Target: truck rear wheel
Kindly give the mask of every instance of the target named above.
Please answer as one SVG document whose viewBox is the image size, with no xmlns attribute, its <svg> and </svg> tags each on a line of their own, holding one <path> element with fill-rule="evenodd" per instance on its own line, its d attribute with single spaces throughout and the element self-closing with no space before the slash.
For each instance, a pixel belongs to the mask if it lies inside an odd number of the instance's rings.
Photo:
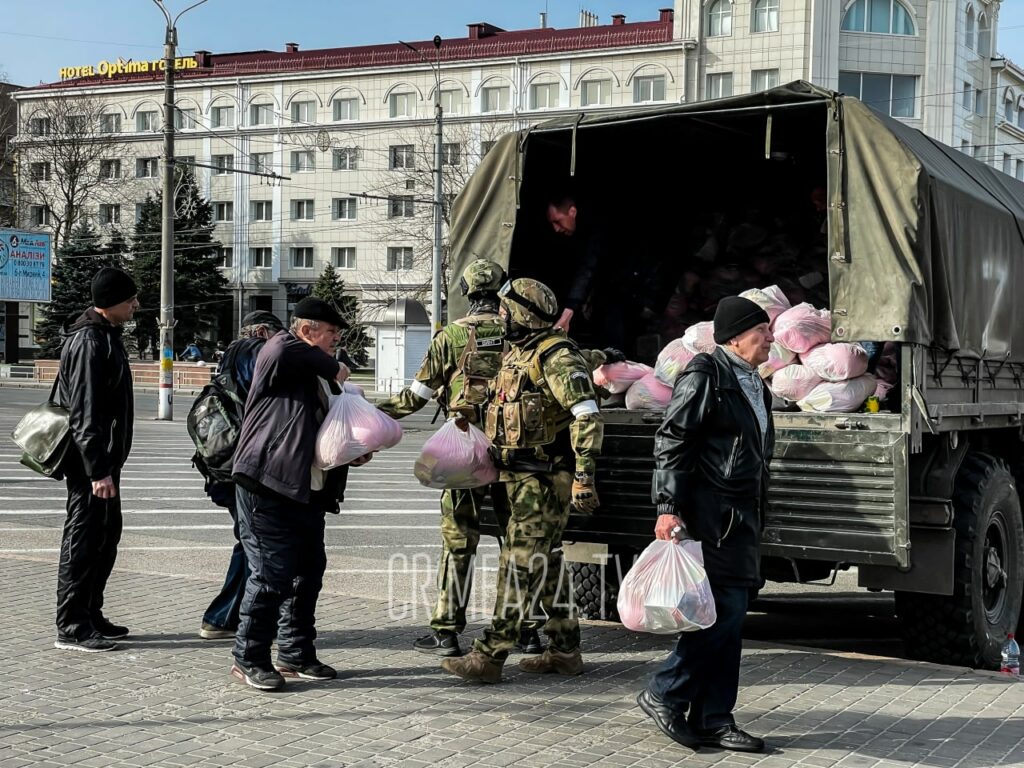
<svg viewBox="0 0 1024 768">
<path fill-rule="evenodd" d="M 1011 473 L 1004 462 L 987 454 L 969 453 L 957 476 L 953 499 L 956 540 L 954 566 L 954 595 L 946 596 L 896 592 L 896 609 L 904 627 L 906 647 L 910 657 L 948 664 L 995 668 L 1000 661 L 1000 650 L 1008 632 L 1014 631 L 1019 618 L 1024 588 L 1024 528 L 1020 502 Z"/>
<path fill-rule="evenodd" d="M 573 579 L 575 602 L 582 618 L 595 620 L 618 621 L 617 600 L 620 582 L 634 562 L 637 552 L 632 549 L 610 549 L 607 563 L 573 562 L 568 563 Z"/>
</svg>

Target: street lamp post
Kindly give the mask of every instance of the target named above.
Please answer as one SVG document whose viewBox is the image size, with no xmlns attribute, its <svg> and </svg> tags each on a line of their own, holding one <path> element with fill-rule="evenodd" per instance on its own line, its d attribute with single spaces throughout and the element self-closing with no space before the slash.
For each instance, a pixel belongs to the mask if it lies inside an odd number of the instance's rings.
<svg viewBox="0 0 1024 768">
<path fill-rule="evenodd" d="M 164 54 L 163 165 L 161 253 L 160 328 L 160 364 L 158 420 L 173 420 L 174 302 L 174 130 L 174 67 L 177 39 L 176 23 L 186 12 L 208 1 L 201 0 L 187 7 L 173 18 L 162 0 L 153 0 L 165 17 L 166 23 Z"/>
</svg>

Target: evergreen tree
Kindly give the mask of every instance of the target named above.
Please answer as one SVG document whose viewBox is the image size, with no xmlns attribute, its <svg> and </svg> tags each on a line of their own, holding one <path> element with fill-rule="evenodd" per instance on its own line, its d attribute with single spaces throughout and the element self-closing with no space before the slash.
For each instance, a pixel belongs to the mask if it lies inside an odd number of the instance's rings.
<svg viewBox="0 0 1024 768">
<path fill-rule="evenodd" d="M 328 263 L 312 288 L 312 295 L 332 305 L 350 326 L 343 331 L 341 343 L 355 363 L 360 366 L 364 366 L 368 359 L 367 347 L 373 344 L 359 318 L 359 302 L 355 296 L 345 293 L 345 285 L 332 264 Z"/>
<path fill-rule="evenodd" d="M 227 280 L 219 268 L 218 242 L 214 238 L 213 212 L 211 203 L 200 196 L 192 171 L 180 171 L 175 198 L 174 282 L 175 352 L 196 337 L 209 336 L 216 330 L 223 302 L 231 301 Z M 132 241 L 133 275 L 140 289 L 139 298 L 142 307 L 136 315 L 135 336 L 140 350 L 149 348 L 155 353 L 159 347 L 158 324 L 160 308 L 160 282 L 162 203 L 161 194 L 145 199 Z"/>
<path fill-rule="evenodd" d="M 95 273 L 104 266 L 124 267 L 124 237 L 117 231 L 112 232 L 108 244 L 101 244 L 101 235 L 84 219 L 70 234 L 66 244 L 58 248 L 53 266 L 50 303 L 42 307 L 43 317 L 36 326 L 35 335 L 40 347 L 40 356 L 44 358 L 54 358 L 58 356 L 61 342 L 61 331 L 73 322 L 86 309 L 92 305 L 91 280 Z"/>
</svg>

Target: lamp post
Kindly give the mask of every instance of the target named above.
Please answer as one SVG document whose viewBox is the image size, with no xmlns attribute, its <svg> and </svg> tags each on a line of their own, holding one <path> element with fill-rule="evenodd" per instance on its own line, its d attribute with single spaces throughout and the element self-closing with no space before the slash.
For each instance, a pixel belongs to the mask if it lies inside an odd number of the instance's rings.
<svg viewBox="0 0 1024 768">
<path fill-rule="evenodd" d="M 159 420 L 173 420 L 174 303 L 174 102 L 174 67 L 177 39 L 176 23 L 186 12 L 208 1 L 199 0 L 173 17 L 161 0 L 153 0 L 166 19 L 164 56 L 163 164 L 160 315 L 159 319 L 160 337 L 160 367 L 158 413 Z"/>
<path fill-rule="evenodd" d="M 443 181 L 442 172 L 443 150 L 443 112 L 440 93 L 440 50 L 442 39 L 439 35 L 435 35 L 432 42 L 435 48 L 435 61 L 431 64 L 435 77 L 435 139 L 434 178 L 434 225 L 431 290 L 431 310 L 434 332 L 441 329 L 442 236 L 443 210 Z M 423 61 L 429 62 L 421 50 L 408 43 L 399 40 L 401 45 L 417 53 Z"/>
</svg>

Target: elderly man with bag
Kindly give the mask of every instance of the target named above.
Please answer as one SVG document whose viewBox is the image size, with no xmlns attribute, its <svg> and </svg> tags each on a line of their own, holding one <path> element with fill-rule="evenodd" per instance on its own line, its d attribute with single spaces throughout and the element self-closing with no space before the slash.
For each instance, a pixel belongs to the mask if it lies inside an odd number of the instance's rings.
<svg viewBox="0 0 1024 768">
<path fill-rule="evenodd" d="M 667 737 L 697 751 L 702 745 L 744 752 L 764 752 L 764 741 L 737 728 L 732 712 L 737 700 L 742 643 L 741 632 L 750 594 L 761 586 L 759 546 L 764 521 L 768 468 L 775 443 L 770 394 L 756 370 L 767 358 L 773 338 L 765 310 L 745 298 L 733 296 L 720 300 L 714 318 L 715 353 L 697 355 L 677 379 L 670 404 L 656 436 L 652 496 L 659 512 L 654 534 L 661 540 L 690 537 L 700 540 L 717 613 L 717 623 L 705 630 L 681 633 L 675 649 L 638 697 L 638 704 Z"/>
</svg>

